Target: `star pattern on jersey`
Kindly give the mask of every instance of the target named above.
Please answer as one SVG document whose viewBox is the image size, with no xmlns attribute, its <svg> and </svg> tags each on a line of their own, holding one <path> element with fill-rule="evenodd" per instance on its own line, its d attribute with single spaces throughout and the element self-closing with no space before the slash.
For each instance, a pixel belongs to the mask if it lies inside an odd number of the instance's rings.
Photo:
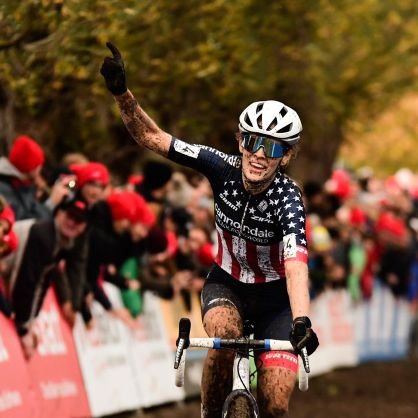
<svg viewBox="0 0 418 418">
<path fill-rule="evenodd" d="M 279 195 L 279 207 L 282 211 L 276 211 L 279 221 L 282 226 L 284 235 L 291 234 L 295 234 L 296 240 L 296 245 L 302 246 L 306 247 L 305 224 L 305 216 L 301 196 L 299 189 L 294 182 L 286 177 L 283 177 L 283 181 L 276 184 L 275 190 Z"/>
<path fill-rule="evenodd" d="M 296 184 L 289 178 L 282 174 L 278 174 L 271 185 L 267 189 L 264 194 L 258 198 L 248 196 L 242 189 L 237 180 L 224 180 L 222 194 L 223 198 L 227 200 L 226 203 L 230 202 L 229 208 L 235 211 L 242 211 L 248 204 L 248 211 L 247 215 L 243 214 L 240 216 L 247 216 L 253 222 L 261 222 L 262 227 L 267 228 L 269 224 L 274 225 L 280 235 L 295 234 L 296 238 L 296 245 L 302 246 L 306 246 L 305 225 L 305 214 L 300 191 Z"/>
</svg>

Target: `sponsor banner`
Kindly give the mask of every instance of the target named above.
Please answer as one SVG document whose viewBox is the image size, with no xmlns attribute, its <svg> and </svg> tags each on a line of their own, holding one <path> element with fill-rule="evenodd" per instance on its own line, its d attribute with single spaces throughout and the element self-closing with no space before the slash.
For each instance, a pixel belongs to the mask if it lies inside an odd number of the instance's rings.
<svg viewBox="0 0 418 418">
<path fill-rule="evenodd" d="M 376 279 L 371 300 L 364 301 L 355 308 L 356 328 L 355 338 L 361 361 L 395 359 L 404 358 L 407 354 L 409 343 L 409 336 L 412 319 L 412 314 L 408 303 L 405 299 L 399 298 L 395 298 L 391 291 Z"/>
<path fill-rule="evenodd" d="M 28 363 L 28 369 L 34 385 L 36 397 L 42 412 L 40 418 L 56 417 L 67 418 L 85 417 L 90 415 L 90 411 L 72 335 L 72 331 L 61 315 L 54 291 L 51 287 L 47 293 L 43 306 L 34 324 L 34 329 L 38 337 L 38 344 L 37 351 Z"/>
<path fill-rule="evenodd" d="M 165 329 L 174 355 L 176 347 L 175 343 L 178 335 L 178 326 L 180 318 L 186 317 L 190 319 L 191 323 L 191 338 L 207 337 L 207 335 L 202 325 L 200 300 L 197 293 L 189 293 L 190 298 L 186 300 L 181 294 L 170 300 L 165 300 L 161 299 L 159 303 L 163 318 Z M 187 398 L 200 394 L 201 375 L 204 360 L 207 351 L 203 349 L 189 349 L 187 352 L 187 359 L 185 371 L 185 383 L 184 387 Z"/>
<path fill-rule="evenodd" d="M 320 346 L 310 358 L 311 362 L 311 375 L 317 375 L 325 373 L 337 367 L 344 367 L 357 365 L 359 361 L 357 347 L 355 343 L 354 311 L 351 302 L 350 296 L 346 290 L 327 290 L 312 301 L 310 317 L 315 331 L 318 335 Z"/>
<path fill-rule="evenodd" d="M 0 313 L 0 411 L 0 418 L 19 418 L 36 417 L 40 416 L 38 405 L 34 401 L 33 393 L 31 391 L 31 382 L 27 367 L 20 344 L 13 322 Z"/>
<path fill-rule="evenodd" d="M 99 303 L 94 302 L 91 309 L 95 324 L 91 331 L 86 328 L 80 316 L 78 316 L 73 332 L 92 416 L 96 417 L 128 410 L 135 410 L 139 408 L 140 402 L 132 365 L 130 343 L 127 327 L 120 321 L 105 311 Z M 106 284 L 106 292 L 113 295 L 117 290 L 111 285 Z"/>
<path fill-rule="evenodd" d="M 129 331 L 131 340 L 130 344 L 131 352 L 130 357 L 137 382 L 137 386 L 140 399 L 140 403 L 142 407 L 149 407 L 169 402 L 184 400 L 185 394 L 183 388 L 177 388 L 174 383 L 174 355 L 170 346 L 159 304 L 159 298 L 150 292 L 145 292 L 144 297 L 144 310 L 137 320 L 137 328 L 133 331 Z"/>
</svg>

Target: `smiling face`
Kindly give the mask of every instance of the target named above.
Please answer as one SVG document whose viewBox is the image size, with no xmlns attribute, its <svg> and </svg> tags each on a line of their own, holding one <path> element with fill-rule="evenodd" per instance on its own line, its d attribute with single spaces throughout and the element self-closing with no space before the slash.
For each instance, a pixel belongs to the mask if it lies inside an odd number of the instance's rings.
<svg viewBox="0 0 418 418">
<path fill-rule="evenodd" d="M 267 188 L 273 180 L 280 165 L 287 165 L 291 157 L 291 153 L 289 152 L 281 158 L 267 158 L 262 147 L 258 149 L 254 154 L 244 149 L 240 142 L 239 144 L 240 151 L 242 154 L 242 170 L 244 182 L 244 186 L 248 192 L 256 193 L 260 192 Z"/>
</svg>

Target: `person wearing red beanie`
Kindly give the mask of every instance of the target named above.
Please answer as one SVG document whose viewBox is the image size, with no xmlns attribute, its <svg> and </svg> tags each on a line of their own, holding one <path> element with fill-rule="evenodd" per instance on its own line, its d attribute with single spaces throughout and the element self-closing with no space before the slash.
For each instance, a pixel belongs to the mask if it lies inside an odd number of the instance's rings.
<svg viewBox="0 0 418 418">
<path fill-rule="evenodd" d="M 134 210 L 133 216 L 131 219 L 132 226 L 131 227 L 131 234 L 133 241 L 137 242 L 146 237 L 151 228 L 155 225 L 156 221 L 156 216 L 150 208 L 144 198 L 135 192 L 127 192 L 130 199 L 131 199 Z"/>
<path fill-rule="evenodd" d="M 6 200 L 13 210 L 17 220 L 30 219 L 51 219 L 54 207 L 61 201 L 63 197 L 69 193 L 68 188 L 61 182 L 56 182 L 48 191 L 48 195 L 45 200 L 39 198 L 38 192 L 43 186 L 45 182 L 41 175 L 41 170 L 45 160 L 44 152 L 39 144 L 30 137 L 22 135 L 16 138 L 9 152 L 8 157 L 0 157 L 0 193 Z"/>
<path fill-rule="evenodd" d="M 16 138 L 10 150 L 9 155 L 9 160 L 20 172 L 25 173 L 29 173 L 35 170 L 43 165 L 45 160 L 44 152 L 38 143 L 30 137 L 22 135 Z"/>
<path fill-rule="evenodd" d="M 104 280 L 113 284 L 123 290 L 131 289 L 132 281 L 124 277 L 120 270 L 124 262 L 131 257 L 138 257 L 142 249 L 133 242 L 130 231 L 132 223 L 137 221 L 138 217 L 137 208 L 133 197 L 134 192 L 123 190 L 114 191 L 104 200 L 99 202 L 92 207 L 89 226 L 90 230 L 89 239 L 89 252 L 87 271 L 87 281 L 93 297 L 106 311 L 111 312 L 125 322 L 128 326 L 132 326 L 132 319 L 127 309 L 113 306 L 102 285 Z M 88 321 L 89 312 L 85 312 L 83 319 Z"/>
<path fill-rule="evenodd" d="M 110 182 L 110 175 L 108 169 L 104 164 L 97 162 L 88 162 L 84 164 L 71 164 L 69 167 L 72 172 L 76 175 L 76 186 L 80 194 L 87 202 L 89 206 L 93 205 L 99 201 L 104 199 L 105 195 L 105 191 Z"/>
<path fill-rule="evenodd" d="M 117 191 L 109 195 L 106 201 L 110 209 L 111 214 L 115 231 L 120 233 L 124 231 L 128 230 L 135 215 L 135 208 L 132 203 L 132 199 L 130 195 L 131 192 L 121 191 Z"/>
</svg>

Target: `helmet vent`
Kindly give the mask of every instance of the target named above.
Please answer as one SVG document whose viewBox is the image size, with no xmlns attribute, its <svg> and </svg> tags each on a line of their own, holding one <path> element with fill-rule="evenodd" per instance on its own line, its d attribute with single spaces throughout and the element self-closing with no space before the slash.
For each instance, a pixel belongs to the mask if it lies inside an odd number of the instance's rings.
<svg viewBox="0 0 418 418">
<path fill-rule="evenodd" d="M 265 103 L 260 103 L 257 105 L 256 112 L 257 113 L 258 113 L 262 111 L 264 104 Z"/>
<path fill-rule="evenodd" d="M 263 129 L 262 118 L 262 114 L 260 114 L 257 118 L 257 124 L 260 129 Z"/>
<path fill-rule="evenodd" d="M 273 129 L 278 125 L 278 121 L 277 118 L 274 118 L 272 122 L 270 124 L 267 129 L 269 131 Z"/>
<path fill-rule="evenodd" d="M 279 114 L 283 117 L 285 117 L 285 116 L 288 112 L 286 108 L 284 107 L 282 107 L 282 108 L 279 113 L 281 113 Z"/>
<path fill-rule="evenodd" d="M 291 123 L 287 125 L 278 131 L 279 133 L 283 133 L 291 131 L 293 123 Z"/>
<path fill-rule="evenodd" d="M 248 112 L 245 116 L 245 123 L 252 127 L 253 126 L 248 114 Z"/>
</svg>

